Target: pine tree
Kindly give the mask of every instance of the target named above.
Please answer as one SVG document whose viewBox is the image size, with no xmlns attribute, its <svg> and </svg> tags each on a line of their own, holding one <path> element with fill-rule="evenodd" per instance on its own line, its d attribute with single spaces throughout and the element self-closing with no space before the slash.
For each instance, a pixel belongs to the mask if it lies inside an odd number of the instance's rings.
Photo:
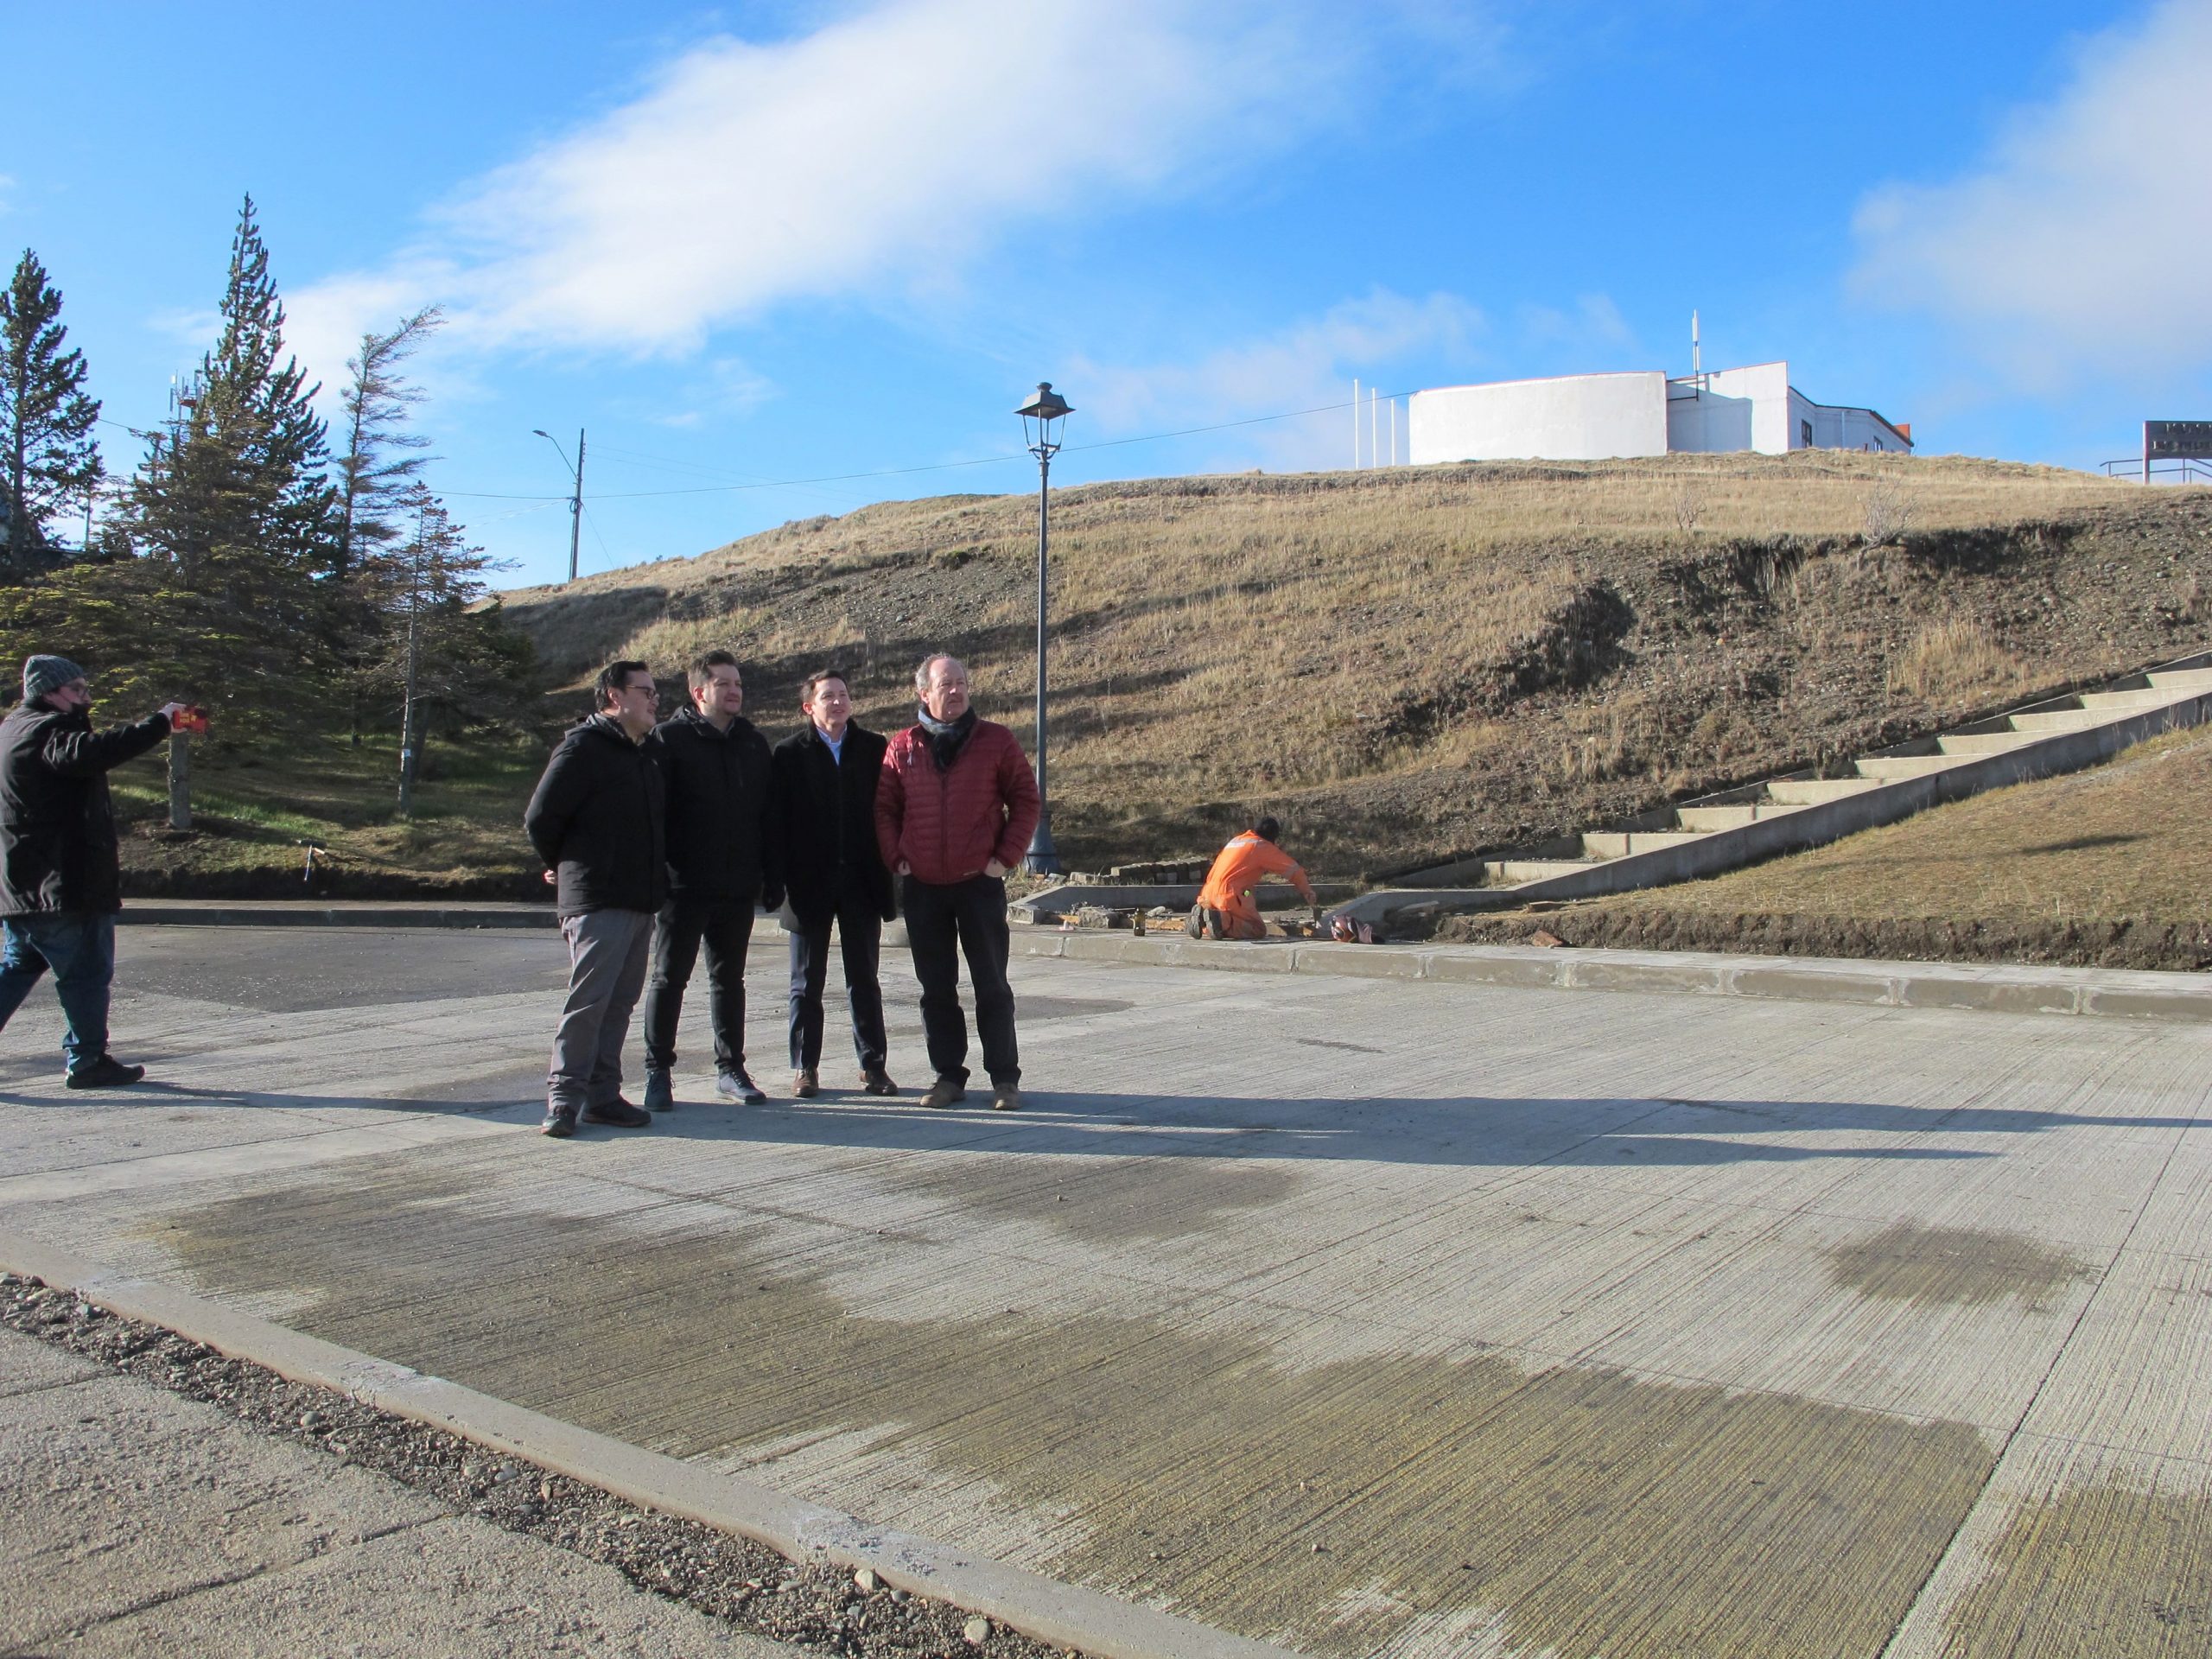
<svg viewBox="0 0 2212 1659">
<path fill-rule="evenodd" d="M 355 588 L 372 594 L 384 622 L 378 652 L 361 666 L 364 683 L 387 709 L 396 702 L 401 732 L 402 766 L 397 806 L 402 816 L 409 815 L 432 715 L 442 713 L 448 726 L 467 725 L 488 717 L 525 715 L 536 669 L 527 641 L 505 628 L 496 606 L 481 607 L 487 572 L 505 567 L 467 542 L 466 533 L 428 487 L 417 482 L 406 488 L 400 504 L 412 532 L 404 544 L 364 558 L 357 568 Z"/>
<path fill-rule="evenodd" d="M 340 507 L 332 573 L 343 578 L 357 562 L 405 533 L 396 519 L 401 497 L 430 458 L 422 453 L 430 440 L 403 429 L 413 407 L 422 401 L 423 392 L 400 378 L 398 368 L 444 321 L 441 309 L 432 306 L 403 320 L 391 333 L 365 333 L 358 353 L 346 363 L 352 378 L 342 397 L 346 445 L 336 465 Z"/>
<path fill-rule="evenodd" d="M 67 501 L 87 497 L 103 475 L 102 463 L 91 430 L 102 405 L 82 391 L 87 371 L 80 351 L 62 349 L 67 330 L 57 320 L 62 301 L 33 251 L 26 249 L 0 302 L 0 525 L 5 525 L 5 562 L 18 573 L 44 561 L 44 522 Z"/>
<path fill-rule="evenodd" d="M 172 432 L 156 436 L 133 485 L 131 512 L 137 536 L 155 555 L 174 562 L 188 580 L 198 580 L 213 566 L 228 566 L 221 579 L 237 587 L 242 566 L 259 563 L 302 571 L 327 567 L 337 528 L 337 496 L 325 476 L 327 430 L 311 406 L 319 389 L 283 351 L 284 310 L 268 270 L 268 257 L 250 195 L 245 201 L 234 238 L 219 341 L 203 359 Z"/>
</svg>

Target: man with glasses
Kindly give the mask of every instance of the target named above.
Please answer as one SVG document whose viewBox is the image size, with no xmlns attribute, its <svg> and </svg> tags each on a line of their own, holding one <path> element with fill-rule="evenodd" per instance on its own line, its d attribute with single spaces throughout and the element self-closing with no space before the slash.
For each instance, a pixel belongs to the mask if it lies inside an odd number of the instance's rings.
<svg viewBox="0 0 2212 1659">
<path fill-rule="evenodd" d="M 957 659 L 940 653 L 925 658 L 916 671 L 918 722 L 889 740 L 877 792 L 875 813 L 880 849 L 886 865 L 902 878 L 901 905 L 921 997 L 927 1052 L 937 1077 L 920 1103 L 945 1109 L 966 1098 L 968 1030 L 958 993 L 958 955 L 967 959 L 976 1004 L 976 1021 L 996 1110 L 1015 1110 L 1022 1106 L 1014 998 L 1006 973 L 1010 946 L 1003 876 L 1022 858 L 1041 815 L 1040 796 L 1031 765 L 1007 727 L 978 718 L 969 703 L 969 671 Z"/>
<path fill-rule="evenodd" d="M 621 1049 L 645 981 L 654 918 L 667 895 L 664 776 L 644 745 L 657 720 L 656 681 L 645 662 L 617 661 L 602 671 L 596 682 L 598 712 L 570 730 L 557 747 L 526 810 L 525 830 L 557 892 L 557 908 L 573 963 L 569 992 L 555 1040 L 542 1133 L 559 1139 L 573 1135 L 579 1122 L 628 1128 L 648 1125 L 652 1116 L 621 1096 Z"/>
<path fill-rule="evenodd" d="M 114 916 L 120 910 L 119 847 L 105 772 L 158 745 L 187 705 L 173 701 L 141 721 L 95 732 L 88 717 L 92 696 L 85 670 L 59 655 L 33 655 L 23 664 L 23 702 L 0 723 L 0 1027 L 15 1013 L 41 976 L 51 969 L 67 1022 L 65 1085 L 74 1090 L 134 1084 L 144 1077 L 144 1066 L 121 1064 L 107 1054 L 108 1023 L 114 962 Z"/>
</svg>

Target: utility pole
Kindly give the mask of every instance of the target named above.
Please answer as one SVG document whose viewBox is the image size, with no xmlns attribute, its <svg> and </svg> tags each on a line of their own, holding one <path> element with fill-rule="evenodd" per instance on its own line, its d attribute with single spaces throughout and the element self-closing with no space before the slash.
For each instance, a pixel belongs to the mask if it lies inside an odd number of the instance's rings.
<svg viewBox="0 0 2212 1659">
<path fill-rule="evenodd" d="M 572 499 L 572 530 L 569 580 L 571 583 L 577 578 L 585 449 L 585 431 L 580 427 L 575 478 L 575 492 Z"/>
</svg>

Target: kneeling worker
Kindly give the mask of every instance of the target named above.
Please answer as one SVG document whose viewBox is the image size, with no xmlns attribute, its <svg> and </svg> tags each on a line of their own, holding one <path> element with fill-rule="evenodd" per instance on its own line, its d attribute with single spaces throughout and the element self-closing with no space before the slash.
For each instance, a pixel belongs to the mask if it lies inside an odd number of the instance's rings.
<svg viewBox="0 0 2212 1659">
<path fill-rule="evenodd" d="M 1190 918 L 1186 930 L 1192 938 L 1211 937 L 1219 939 L 1258 939 L 1266 932 L 1252 892 L 1270 874 L 1288 879 L 1308 905 L 1317 902 L 1315 893 L 1300 865 L 1276 844 L 1281 828 L 1277 820 L 1269 817 L 1258 819 L 1249 830 L 1232 838 L 1215 859 Z"/>
</svg>

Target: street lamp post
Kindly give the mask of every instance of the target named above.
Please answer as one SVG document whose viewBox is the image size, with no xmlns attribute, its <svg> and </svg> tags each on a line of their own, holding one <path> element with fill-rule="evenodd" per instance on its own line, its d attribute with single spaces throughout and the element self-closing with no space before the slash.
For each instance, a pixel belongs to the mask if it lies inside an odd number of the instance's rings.
<svg viewBox="0 0 2212 1659">
<path fill-rule="evenodd" d="M 569 581 L 573 582 L 577 577 L 582 505 L 582 486 L 585 454 L 585 430 L 580 427 L 577 455 L 571 467 L 565 451 L 549 433 L 542 429 L 533 429 L 533 435 L 543 437 L 554 444 L 557 453 L 572 473 L 575 490 L 571 499 L 572 526 Z"/>
<path fill-rule="evenodd" d="M 1048 489 L 1050 461 L 1061 446 L 1059 424 L 1073 410 L 1047 383 L 1039 383 L 1036 394 L 1016 411 L 1022 420 L 1026 444 L 1039 463 L 1037 585 L 1037 644 L 1035 693 L 1036 770 L 1040 801 L 1039 823 L 1023 861 L 1032 874 L 1058 874 L 1065 873 L 1051 834 L 1048 784 L 1047 667 L 1047 592 L 1049 531 Z"/>
</svg>

